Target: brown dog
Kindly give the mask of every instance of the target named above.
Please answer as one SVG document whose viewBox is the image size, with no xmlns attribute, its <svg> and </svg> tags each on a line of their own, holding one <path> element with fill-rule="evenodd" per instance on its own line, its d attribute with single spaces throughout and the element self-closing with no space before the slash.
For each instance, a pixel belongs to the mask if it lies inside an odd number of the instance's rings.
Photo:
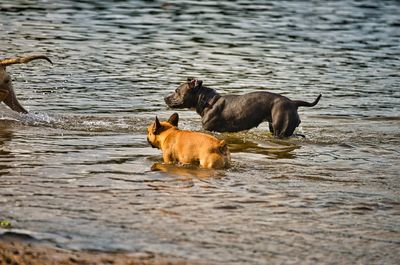
<svg viewBox="0 0 400 265">
<path fill-rule="evenodd" d="M 201 167 L 217 169 L 227 167 L 230 160 L 230 154 L 225 141 L 219 140 L 212 136 L 204 133 L 181 130 L 177 128 L 179 117 L 177 113 L 173 113 L 167 122 L 159 122 L 157 116 L 154 123 L 149 126 L 147 130 L 147 139 L 151 146 L 163 150 L 163 159 L 165 163 L 178 162 L 184 164 L 195 163 L 199 163 Z"/>
<path fill-rule="evenodd" d="M 22 113 L 28 113 L 26 109 L 19 103 L 16 97 L 12 86 L 11 79 L 10 75 L 6 72 L 6 66 L 10 65 L 15 64 L 27 63 L 33 60 L 40 59 L 44 59 L 52 64 L 51 60 L 47 57 L 42 55 L 32 55 L 30 56 L 20 57 L 0 60 L 0 102 L 4 102 L 7 105 L 13 110 Z"/>
</svg>

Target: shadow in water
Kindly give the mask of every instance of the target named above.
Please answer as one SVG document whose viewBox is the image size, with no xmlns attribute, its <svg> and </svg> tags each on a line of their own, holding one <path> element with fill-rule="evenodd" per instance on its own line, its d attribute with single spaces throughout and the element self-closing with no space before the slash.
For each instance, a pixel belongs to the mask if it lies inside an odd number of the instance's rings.
<svg viewBox="0 0 400 265">
<path fill-rule="evenodd" d="M 261 136 L 260 135 L 248 133 L 249 134 L 238 133 L 234 134 L 230 133 L 228 134 L 223 134 L 223 138 L 228 144 L 231 153 L 240 153 L 238 152 L 247 153 L 260 154 L 273 158 L 277 159 L 282 158 L 295 158 L 293 151 L 302 147 L 289 139 L 279 139 L 275 138 L 271 135 L 266 134 Z"/>
</svg>

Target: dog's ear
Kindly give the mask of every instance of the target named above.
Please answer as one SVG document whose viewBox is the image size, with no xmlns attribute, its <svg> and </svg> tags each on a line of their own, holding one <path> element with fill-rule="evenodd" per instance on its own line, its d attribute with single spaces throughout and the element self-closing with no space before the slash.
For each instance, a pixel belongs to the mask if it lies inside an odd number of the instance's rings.
<svg viewBox="0 0 400 265">
<path fill-rule="evenodd" d="M 172 125 L 177 127 L 178 125 L 179 120 L 179 116 L 178 113 L 173 113 L 170 117 L 168 121 L 168 123 L 170 123 Z"/>
<path fill-rule="evenodd" d="M 193 78 L 190 78 L 190 81 L 188 77 L 188 82 L 187 82 L 189 89 L 191 89 L 195 88 L 197 83 L 197 79 Z"/>
<path fill-rule="evenodd" d="M 196 79 L 193 77 L 187 77 L 187 82 L 191 82 L 192 81 Z"/>
<path fill-rule="evenodd" d="M 157 133 L 161 128 L 162 126 L 159 121 L 157 116 L 156 115 L 155 124 L 155 125 L 153 129 L 153 134 L 157 134 Z"/>
<path fill-rule="evenodd" d="M 197 87 L 201 88 L 203 83 L 203 81 L 201 80 L 196 79 L 195 82 L 195 87 Z"/>
</svg>

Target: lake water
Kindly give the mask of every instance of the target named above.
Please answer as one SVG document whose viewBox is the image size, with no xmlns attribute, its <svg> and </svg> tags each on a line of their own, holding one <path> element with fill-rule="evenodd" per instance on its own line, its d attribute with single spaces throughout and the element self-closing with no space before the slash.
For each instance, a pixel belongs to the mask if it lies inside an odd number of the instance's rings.
<svg viewBox="0 0 400 265">
<path fill-rule="evenodd" d="M 400 3 L 396 1 L 173 1 L 59 1 L 7 0 L 0 3 L 0 58 L 25 54 L 42 53 L 50 57 L 55 65 L 42 61 L 8 67 L 19 100 L 31 113 L 27 115 L 17 114 L 0 104 L 0 219 L 11 221 L 11 232 L 29 235 L 40 240 L 46 240 L 64 248 L 115 251 L 151 252 L 220 264 L 399 264 L 400 236 Z M 323 96 L 317 107 L 300 109 L 301 125 L 296 132 L 305 134 L 306 138 L 272 139 L 266 123 L 247 132 L 214 135 L 228 143 L 232 154 L 232 166 L 227 170 L 215 171 L 162 164 L 161 151 L 150 147 L 146 140 L 146 128 L 155 118 L 166 119 L 175 111 L 166 107 L 163 98 L 188 77 L 196 76 L 221 93 L 245 93 L 250 91 L 265 90 L 283 94 L 293 99 L 313 101 L 320 92 Z M 200 118 L 193 110 L 179 110 L 181 128 L 202 131 Z"/>
</svg>

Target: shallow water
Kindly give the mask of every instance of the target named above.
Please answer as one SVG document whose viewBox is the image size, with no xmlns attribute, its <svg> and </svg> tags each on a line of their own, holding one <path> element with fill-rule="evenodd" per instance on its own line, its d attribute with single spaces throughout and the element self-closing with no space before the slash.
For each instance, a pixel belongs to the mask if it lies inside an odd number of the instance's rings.
<svg viewBox="0 0 400 265">
<path fill-rule="evenodd" d="M 0 219 L 9 220 L 13 225 L 12 232 L 27 234 L 72 249 L 146 251 L 223 264 L 307 263 L 350 264 L 395 264 L 400 262 L 400 182 L 399 177 L 400 109 L 400 5 L 398 1 L 337 1 L 333 2 L 271 1 L 266 4 L 262 1 L 118 1 L 114 3 L 99 3 L 95 1 L 57 1 L 51 5 L 44 1 L 13 0 L 0 3 L 0 58 L 29 53 L 46 53 L 53 61 L 55 66 L 39 61 L 8 67 L 18 98 L 31 114 L 19 115 L 0 105 Z M 247 132 L 214 135 L 228 142 L 232 155 L 232 168 L 216 171 L 162 164 L 161 152 L 148 146 L 145 135 L 147 126 L 158 116 L 164 120 L 175 111 L 166 108 L 163 97 L 177 87 L 188 76 L 196 76 L 221 93 L 243 93 L 260 89 L 281 93 L 291 98 L 312 101 L 320 92 L 324 95 L 316 107 L 299 109 L 302 123 L 298 131 L 308 137 L 279 140 L 271 138 L 266 123 Z M 179 110 L 181 128 L 201 131 L 200 117 L 192 110 Z"/>
</svg>

